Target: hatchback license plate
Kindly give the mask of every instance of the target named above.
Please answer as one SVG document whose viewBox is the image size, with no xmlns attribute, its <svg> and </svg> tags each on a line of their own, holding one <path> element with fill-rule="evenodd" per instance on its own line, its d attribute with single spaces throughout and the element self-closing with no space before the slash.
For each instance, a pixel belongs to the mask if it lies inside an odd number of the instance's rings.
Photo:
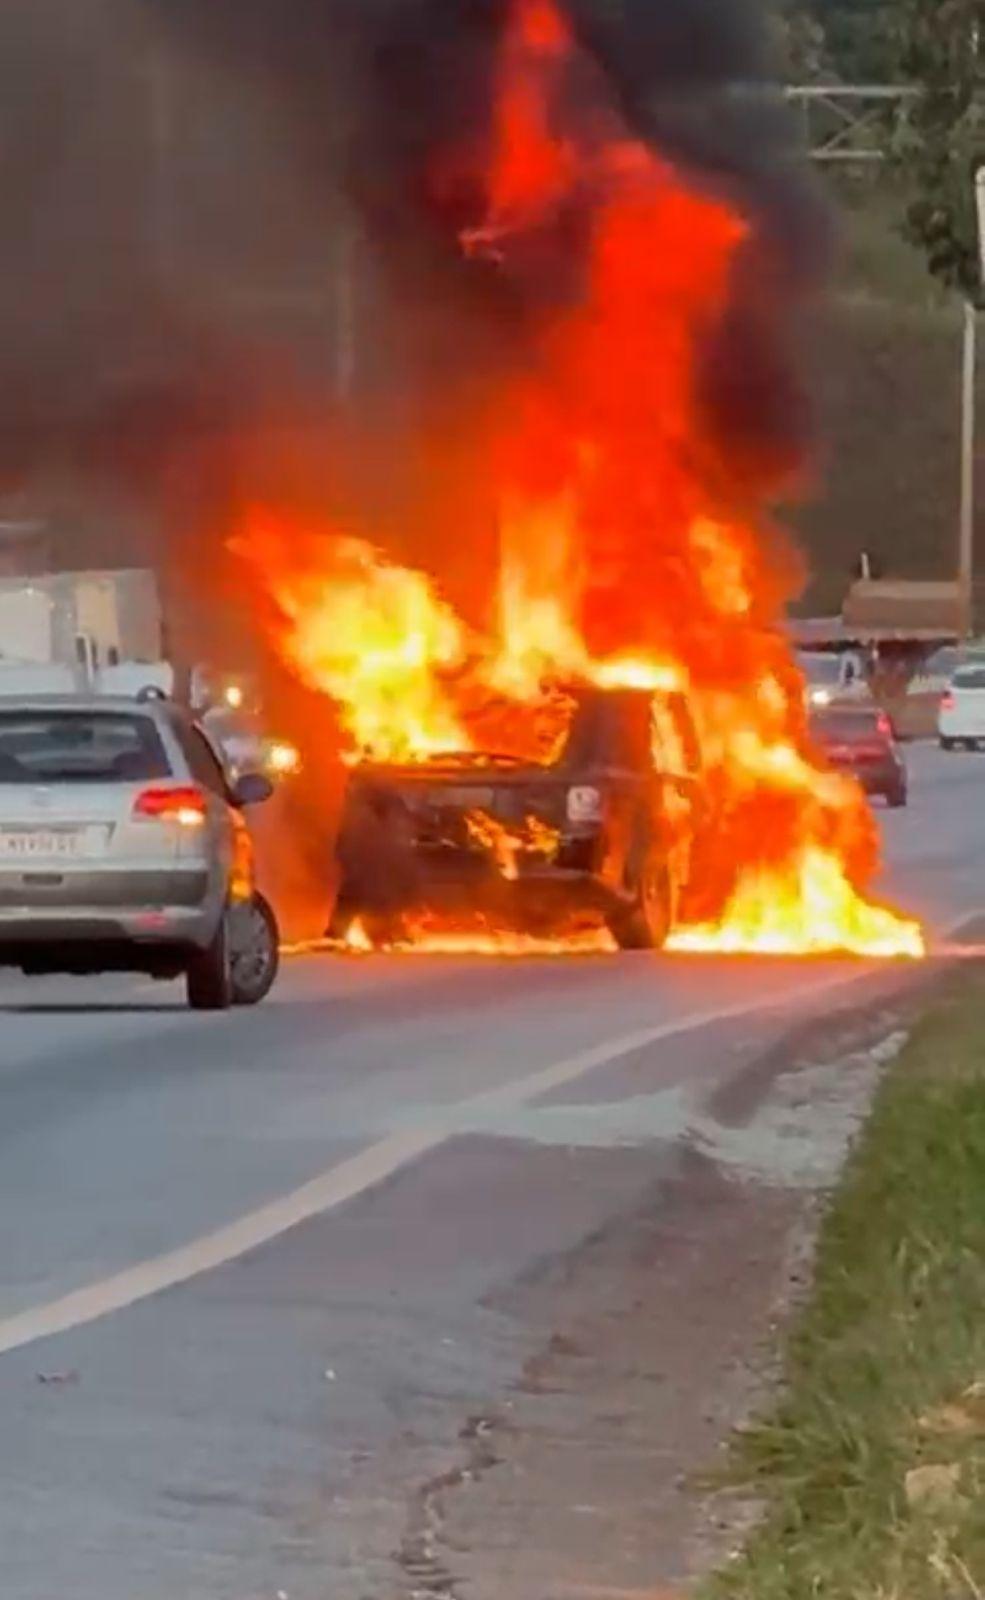
<svg viewBox="0 0 985 1600">
<path fill-rule="evenodd" d="M 82 851 L 82 830 L 0 830 L 0 857 L 10 860 L 29 860 L 37 858 L 63 858 L 76 856 Z"/>
</svg>

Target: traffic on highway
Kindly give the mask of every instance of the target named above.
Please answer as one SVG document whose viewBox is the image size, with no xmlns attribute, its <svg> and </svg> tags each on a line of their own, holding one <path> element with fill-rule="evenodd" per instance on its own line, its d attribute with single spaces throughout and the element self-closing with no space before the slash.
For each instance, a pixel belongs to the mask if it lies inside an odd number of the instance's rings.
<svg viewBox="0 0 985 1600">
<path fill-rule="evenodd" d="M 3 1208 L 18 1221 L 0 1240 L 0 1404 L 5 1444 L 0 1529 L 10 1594 L 40 1600 L 68 1584 L 79 1599 L 285 1593 L 306 1600 L 341 1597 L 408 1592 L 402 1542 L 429 1477 L 469 1462 L 458 1437 L 473 1416 L 517 1420 L 527 1446 L 528 1491 L 565 1531 L 521 1545 L 520 1570 L 533 1575 L 539 1549 L 569 1574 L 632 1585 L 653 1568 L 631 1540 L 618 1557 L 585 1537 L 575 1491 L 559 1473 L 529 1396 L 524 1364 L 598 1302 L 620 1230 L 645 1205 L 667 1222 L 686 1206 L 694 1269 L 662 1260 L 650 1273 L 663 1310 L 646 1312 L 678 1397 L 682 1440 L 708 1409 L 708 1383 L 722 1394 L 736 1345 L 763 1337 L 761 1263 L 770 1261 L 779 1182 L 825 1158 L 831 1109 L 771 1121 L 778 1059 L 803 1058 L 810 1026 L 837 1028 L 839 1015 L 887 1017 L 914 964 L 615 953 L 501 954 L 299 954 L 285 959 L 278 984 L 260 1011 L 188 1017 L 181 985 L 134 976 L 2 978 Z M 984 768 L 925 744 L 909 749 L 910 807 L 883 813 L 884 866 L 878 889 L 921 917 L 931 950 L 955 953 L 974 942 L 973 918 L 985 901 Z M 495 1528 L 514 1525 L 495 1472 L 467 1546 L 440 1554 L 457 1573 L 496 1571 Z M 706 1340 L 690 1360 L 700 1264 L 735 1275 L 728 1345 Z M 574 1429 L 598 1472 L 595 1437 L 572 1376 L 540 1379 L 561 1386 L 555 1427 Z M 677 1525 L 677 1468 L 647 1456 L 650 1514 Z M 710 1198 L 697 1150 L 713 1151 L 736 1189 L 727 1206 Z M 552 1259 L 569 1263 L 564 1308 L 541 1277 Z M 609 1473 L 641 1446 L 607 1434 Z M 592 1267 L 579 1242 L 601 1230 L 603 1257 Z M 599 1491 L 615 1528 L 633 1501 L 608 1504 L 603 1471 Z M 526 1300 L 504 1300 L 507 1285 L 526 1283 Z M 861 1082 L 853 1065 L 837 1094 Z"/>
<path fill-rule="evenodd" d="M 957 316 L 908 288 L 905 316 L 866 279 L 928 228 L 937 272 L 951 209 L 919 193 L 968 165 L 929 145 L 981 76 L 978 30 L 910 6 L 744 5 L 744 0 L 402 0 L 17 2 L 0 27 L 0 190 L 7 219 L 0 286 L 0 1600 L 681 1600 L 710 1581 L 724 1600 L 933 1600 L 981 1593 L 983 1292 L 980 974 L 985 956 L 985 671 L 974 578 L 974 248 L 963 239 L 945 288 L 964 302 L 964 429 L 950 438 Z M 821 199 L 786 121 L 791 98 L 837 119 L 812 155 L 862 165 L 865 181 Z M 742 1506 L 709 1487 L 755 1414 L 754 1483 Z M 853 230 L 837 292 L 820 299 L 830 203 Z M 906 118 L 907 193 L 879 147 L 899 104 Z M 799 356 L 815 324 L 817 409 Z M 897 80 L 921 69 L 934 116 Z M 778 62 L 812 85 L 780 92 Z M 948 495 L 961 443 L 960 515 Z"/>
</svg>

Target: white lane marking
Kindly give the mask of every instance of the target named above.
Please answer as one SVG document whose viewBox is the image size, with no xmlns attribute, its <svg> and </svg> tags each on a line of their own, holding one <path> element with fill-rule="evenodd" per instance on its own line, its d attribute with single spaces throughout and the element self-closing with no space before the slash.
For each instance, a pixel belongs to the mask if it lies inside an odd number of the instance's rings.
<svg viewBox="0 0 985 1600">
<path fill-rule="evenodd" d="M 407 1129 L 385 1137 L 291 1192 L 194 1241 L 43 1304 L 0 1321 L 0 1355 L 42 1339 L 85 1325 L 221 1266 L 269 1242 L 315 1216 L 329 1212 L 384 1182 L 397 1172 L 448 1141 L 473 1117 L 479 1122 L 490 1113 L 514 1109 L 645 1048 L 719 1024 L 821 998 L 826 992 L 856 983 L 884 968 L 866 967 L 809 985 L 704 1012 L 633 1032 L 571 1056 L 527 1076 L 449 1107 L 448 1123 Z"/>
</svg>

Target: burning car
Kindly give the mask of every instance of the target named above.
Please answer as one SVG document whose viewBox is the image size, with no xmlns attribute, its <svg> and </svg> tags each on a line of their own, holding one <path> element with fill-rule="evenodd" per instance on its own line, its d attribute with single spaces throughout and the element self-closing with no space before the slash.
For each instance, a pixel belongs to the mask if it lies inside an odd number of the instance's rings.
<svg viewBox="0 0 985 1600">
<path fill-rule="evenodd" d="M 403 919 L 424 909 L 450 917 L 479 911 L 494 924 L 537 935 L 590 918 L 605 925 L 621 949 L 662 948 L 671 932 L 688 870 L 701 793 L 699 739 L 684 695 L 580 686 L 567 693 L 563 732 L 543 764 L 495 751 L 439 754 L 407 764 L 363 763 L 352 772 L 338 848 L 340 887 L 331 933 L 344 940 L 358 922 L 374 943 L 400 938 Z"/>
<path fill-rule="evenodd" d="M 353 770 L 339 848 L 338 932 L 371 920 L 370 944 L 403 925 L 418 948 L 434 948 L 413 909 L 450 898 L 471 909 L 484 900 L 526 924 L 594 911 L 622 944 L 663 944 L 686 952 L 919 956 L 925 947 L 919 924 L 868 898 L 879 867 L 878 832 L 859 783 L 824 759 L 807 738 L 805 688 L 781 620 L 801 572 L 773 517 L 804 465 L 781 282 L 802 272 L 776 255 L 781 236 L 752 192 L 721 181 L 731 161 L 702 176 L 649 142 L 596 62 L 589 34 L 558 0 L 513 0 L 468 34 L 465 62 L 485 56 L 475 97 L 449 70 L 448 40 L 436 31 L 419 141 L 385 108 L 402 153 L 394 196 L 410 203 L 425 261 L 450 268 L 421 325 L 422 406 L 391 454 L 351 416 L 357 447 L 350 462 L 343 429 L 325 499 L 271 495 L 262 474 L 229 538 L 274 651 L 292 675 L 327 701 L 325 743 Z M 650 737 L 651 719 L 681 693 L 701 726 L 701 780 L 684 752 L 672 758 Z M 543 682 L 579 685 L 559 743 L 538 747 Z M 428 104 L 449 86 L 470 127 L 439 114 L 429 137 Z M 429 347 L 436 327 L 452 335 L 440 356 Z"/>
</svg>

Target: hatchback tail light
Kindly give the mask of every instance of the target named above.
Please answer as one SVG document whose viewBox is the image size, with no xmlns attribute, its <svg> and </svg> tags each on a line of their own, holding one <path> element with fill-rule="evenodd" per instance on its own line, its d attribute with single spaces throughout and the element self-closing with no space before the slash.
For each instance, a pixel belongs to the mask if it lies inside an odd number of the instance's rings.
<svg viewBox="0 0 985 1600">
<path fill-rule="evenodd" d="M 955 699 L 952 690 L 948 690 L 943 693 L 940 703 L 940 709 L 943 711 L 953 711 L 955 704 Z"/>
<path fill-rule="evenodd" d="M 879 734 L 884 737 L 891 740 L 895 737 L 895 731 L 891 718 L 884 712 L 880 712 L 877 721 L 877 726 Z"/>
<path fill-rule="evenodd" d="M 135 819 L 161 821 L 191 828 L 202 826 L 206 820 L 207 810 L 207 800 L 203 791 L 195 786 L 181 786 L 170 788 L 148 788 L 139 793 L 134 801 L 133 814 Z"/>
</svg>

